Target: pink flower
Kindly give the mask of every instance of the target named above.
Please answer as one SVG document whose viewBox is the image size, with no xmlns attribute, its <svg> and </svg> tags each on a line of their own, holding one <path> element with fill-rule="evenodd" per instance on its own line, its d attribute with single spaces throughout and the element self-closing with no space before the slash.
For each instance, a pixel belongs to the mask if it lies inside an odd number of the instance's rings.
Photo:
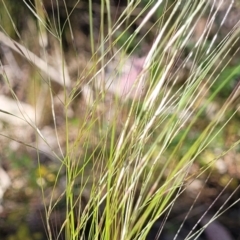
<svg viewBox="0 0 240 240">
<path fill-rule="evenodd" d="M 140 99 L 144 94 L 144 88 L 145 86 L 144 77 L 141 77 L 141 75 L 146 56 L 140 58 L 132 56 L 133 57 L 127 57 L 124 62 L 123 60 L 113 63 L 113 66 L 108 66 L 106 72 L 106 90 L 120 97 L 124 100 L 129 99 Z"/>
</svg>

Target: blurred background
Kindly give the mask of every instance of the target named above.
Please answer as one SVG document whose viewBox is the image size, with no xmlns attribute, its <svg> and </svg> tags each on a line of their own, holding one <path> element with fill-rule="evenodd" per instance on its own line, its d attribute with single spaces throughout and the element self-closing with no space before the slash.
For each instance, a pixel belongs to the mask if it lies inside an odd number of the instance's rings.
<svg viewBox="0 0 240 240">
<path fill-rule="evenodd" d="M 100 45 L 101 29 L 108 31 L 108 18 L 107 11 L 103 9 L 100 0 L 92 1 L 92 31 L 90 27 L 89 13 L 90 1 L 43 1 L 39 8 L 44 9 L 46 27 L 43 31 L 29 5 L 35 10 L 36 1 L 29 1 L 0 0 L 0 74 L 0 219 L 0 239 L 8 240 L 27 239 L 46 239 L 43 218 L 45 210 L 42 200 L 42 194 L 40 186 L 44 185 L 46 200 L 52 191 L 57 175 L 59 180 L 55 190 L 56 197 L 63 192 L 65 179 L 65 170 L 59 171 L 60 163 L 59 158 L 64 151 L 66 143 L 65 134 L 65 116 L 69 116 L 69 142 L 74 141 L 80 125 L 86 121 L 86 116 L 90 116 L 89 107 L 92 103 L 92 93 L 87 82 L 97 70 L 92 52 L 97 50 Z M 239 122 L 240 118 L 239 105 L 238 93 L 226 113 L 226 118 L 236 111 L 235 115 L 223 130 L 199 156 L 198 160 L 193 165 L 190 173 L 194 177 L 189 179 L 186 189 L 172 209 L 165 224 L 165 215 L 155 223 L 148 239 L 153 239 L 161 225 L 166 224 L 160 239 L 173 239 L 180 226 L 184 223 L 177 239 L 184 239 L 192 229 L 201 227 L 206 219 L 213 216 L 220 208 L 227 209 L 207 230 L 196 239 L 217 240 L 240 239 L 239 231 L 240 227 L 239 183 L 240 175 L 240 147 L 232 145 L 239 140 L 240 134 Z M 224 60 L 220 59 L 216 66 L 219 70 L 212 73 L 218 77 L 214 85 L 202 92 L 201 102 L 197 103 L 195 107 L 200 107 L 205 104 L 209 95 L 234 71 L 234 75 L 202 114 L 179 150 L 178 155 L 180 159 L 209 123 L 231 94 L 239 92 L 240 71 L 235 70 L 239 64 L 240 56 L 237 43 L 227 54 Z M 156 23 L 159 18 L 163 23 L 167 20 L 175 1 L 166 1 L 141 29 L 127 48 L 123 49 L 126 60 L 119 74 L 119 81 L 123 81 L 125 72 L 131 72 L 133 80 L 142 67 L 144 59 L 152 45 L 159 27 Z M 206 48 L 217 33 L 217 40 L 213 43 L 216 48 L 238 22 L 240 15 L 240 3 L 236 0 L 223 24 L 222 21 L 232 1 L 226 1 L 219 10 L 206 41 Z M 143 0 L 131 13 L 122 26 L 113 33 L 111 41 L 115 41 L 113 51 L 119 49 L 140 25 L 147 12 L 136 18 L 150 2 Z M 179 79 L 176 84 L 176 88 L 185 82 L 189 76 L 191 65 L 184 69 L 178 68 L 199 39 L 205 28 L 208 17 L 208 11 L 205 16 L 201 16 L 196 25 L 187 46 L 179 57 L 172 72 L 178 72 Z M 116 111 L 110 107 L 112 95 L 118 93 L 118 86 L 113 86 L 104 102 L 99 103 L 94 113 L 101 121 L 102 127 Z M 91 141 L 86 149 L 80 147 L 74 152 L 75 156 L 80 156 L 84 153 L 97 155 L 100 151 L 98 143 L 102 135 L 97 126 L 91 130 Z M 70 89 L 76 87 L 67 113 L 63 105 L 64 95 L 63 83 L 61 79 L 62 63 L 62 54 L 64 54 L 65 72 L 65 86 Z M 112 24 L 117 21 L 126 8 L 128 1 L 110 0 Z M 64 220 L 65 206 L 60 202 L 55 210 L 51 221 L 57 230 Z M 118 117 L 117 129 L 121 130 L 122 124 L 127 119 L 131 97 L 123 100 L 122 108 Z M 47 142 L 36 137 L 36 129 L 32 128 L 31 123 L 36 123 Z M 117 63 L 111 60 L 106 69 L 106 75 L 117 68 Z M 178 139 L 175 140 L 164 155 L 164 159 L 168 158 Z M 82 205 L 87 203 L 89 194 L 86 188 L 82 195 Z M 31 60 L 32 56 L 25 57 L 28 50 L 40 58 Z M 51 100 L 54 105 L 56 122 L 53 122 Z M 57 38 L 61 28 L 62 49 Z M 47 59 L 48 68 L 40 60 Z M 137 63 L 129 68 L 129 61 Z M 221 232 L 221 238 L 216 237 L 216 232 Z M 51 83 L 52 95 L 49 91 L 49 80 Z M 161 132 L 161 128 L 157 128 L 154 134 Z M 24 110 L 22 115 L 26 117 L 23 121 L 20 108 Z M 225 69 L 220 68 L 229 61 Z M 214 0 L 209 6 L 214 8 Z M 94 64 L 96 71 L 90 70 Z M 58 129 L 58 139 L 54 130 Z M 186 217 L 191 206 L 193 206 L 187 218 Z M 110 51 L 106 58 L 112 57 Z M 18 101 L 21 107 L 15 106 Z M 227 150 L 226 155 L 220 155 Z M 56 29 L 55 36 L 52 29 Z M 201 83 L 204 88 L 205 81 Z M 21 45 L 16 45 L 12 40 Z M 92 34 L 94 43 L 91 41 Z M 202 215 L 203 220 L 199 221 Z"/>
</svg>

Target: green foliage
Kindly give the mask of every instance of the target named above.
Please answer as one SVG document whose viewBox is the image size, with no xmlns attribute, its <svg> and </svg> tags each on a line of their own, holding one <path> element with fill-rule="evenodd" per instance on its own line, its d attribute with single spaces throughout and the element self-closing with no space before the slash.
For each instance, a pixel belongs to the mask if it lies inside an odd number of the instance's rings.
<svg viewBox="0 0 240 240">
<path fill-rule="evenodd" d="M 210 13 L 208 1 L 188 1 L 184 4 L 179 1 L 129 1 L 117 18 L 113 18 L 111 1 L 101 1 L 96 9 L 92 1 L 82 4 L 78 1 L 69 11 L 67 1 L 55 6 L 50 17 L 39 1 L 35 0 L 35 6 L 24 0 L 25 8 L 29 9 L 37 27 L 32 27 L 36 34 L 34 48 L 39 50 L 39 58 L 35 55 L 30 55 L 31 49 L 26 49 L 16 43 L 17 49 L 8 44 L 26 60 L 41 77 L 40 82 L 33 77 L 28 77 L 29 84 L 34 91 L 35 119 L 28 122 L 25 117 L 26 125 L 31 129 L 37 140 L 33 147 L 40 151 L 40 139 L 56 161 L 57 170 L 38 161 L 37 171 L 32 171 L 34 167 L 31 158 L 21 157 L 20 161 L 13 157 L 13 166 L 20 169 L 26 168 L 33 172 L 29 177 L 41 187 L 43 202 L 46 211 L 47 227 L 49 239 L 54 239 L 63 232 L 67 239 L 74 240 L 85 234 L 87 239 L 145 239 L 155 222 L 167 212 L 178 199 L 178 194 L 185 189 L 184 183 L 190 178 L 191 167 L 195 164 L 201 167 L 196 175 L 202 175 L 218 157 L 222 156 L 239 144 L 239 139 L 235 139 L 231 145 L 224 149 L 224 130 L 231 122 L 237 111 L 233 106 L 234 100 L 231 96 L 234 86 L 235 77 L 239 75 L 239 66 L 230 67 L 229 62 L 232 58 L 228 49 L 234 49 L 239 30 L 235 29 L 229 37 L 217 45 L 209 35 L 216 8 Z M 87 7 L 89 25 L 88 46 L 77 45 L 76 38 L 80 43 L 84 36 L 74 30 L 71 15 L 82 7 Z M 132 81 L 131 91 L 140 81 L 146 90 L 141 98 L 133 94 L 124 95 L 121 90 L 121 75 L 128 83 Z M 148 47 L 143 63 L 135 80 L 130 78 L 134 65 L 134 52 L 140 52 L 142 44 Z M 65 206 L 64 219 L 57 231 L 51 225 L 50 216 L 60 202 Z M 197 31 L 195 25 L 207 14 L 209 23 L 196 41 L 193 36 Z M 84 67 L 80 68 L 84 46 L 90 56 Z M 77 64 L 77 72 L 70 77 L 71 62 Z M 9 87 L 17 105 L 21 101 L 13 88 Z M 106 83 L 109 78 L 113 84 L 119 79 L 120 83 L 113 88 Z M 64 174 L 64 191 L 58 192 L 62 182 Z M 221 154 L 215 154 L 216 148 L 222 148 Z M 81 91 L 80 102 L 74 97 Z M 98 17 L 97 22 L 93 16 L 94 8 Z M 151 45 L 146 41 L 153 35 Z M 61 19 L 61 11 L 64 11 L 65 19 Z M 213 113 L 208 109 L 217 105 Z M 25 233 L 23 228 L 19 234 L 23 237 Z M 77 109 L 76 113 L 72 111 L 72 104 Z M 17 20 L 10 15 L 11 23 Z M 45 122 L 36 120 L 39 115 Z M 45 127 L 53 129 L 45 133 Z M 212 159 L 204 162 L 203 157 Z M 30 39 L 22 37 L 23 42 Z M 216 104 L 219 98 L 222 104 Z M 82 204 L 82 198 L 88 200 Z M 63 39 L 68 39 L 66 46 Z M 6 28 L 4 32 L 13 31 Z M 34 61 L 30 56 L 35 56 Z M 66 25 L 69 31 L 65 31 Z"/>
<path fill-rule="evenodd" d="M 238 84 L 239 80 L 238 81 L 240 74 L 240 67 L 238 66 L 229 66 L 225 68 L 217 79 L 215 84 L 212 86 L 211 91 L 216 91 L 220 86 L 221 88 L 221 90 L 219 92 L 219 97 L 226 99 L 231 93 L 237 84 Z"/>
</svg>

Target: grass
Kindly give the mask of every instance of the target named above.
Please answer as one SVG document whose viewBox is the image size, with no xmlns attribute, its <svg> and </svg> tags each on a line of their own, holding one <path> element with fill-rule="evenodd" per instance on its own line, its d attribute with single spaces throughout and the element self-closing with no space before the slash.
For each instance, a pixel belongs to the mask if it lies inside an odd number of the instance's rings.
<svg viewBox="0 0 240 240">
<path fill-rule="evenodd" d="M 219 95 L 238 72 L 238 66 L 220 82 L 222 72 L 227 69 L 234 55 L 229 54 L 231 49 L 237 55 L 236 41 L 240 30 L 234 27 L 225 38 L 218 40 L 218 34 L 228 16 L 227 8 L 221 24 L 213 26 L 218 9 L 205 0 L 183 2 L 177 1 L 129 1 L 125 8 L 120 8 L 118 17 L 112 11 L 118 8 L 110 5 L 110 1 L 103 1 L 97 5 L 90 0 L 88 8 L 90 48 L 89 57 L 83 69 L 78 69 L 78 75 L 74 80 L 69 69 L 70 58 L 81 65 L 81 54 L 77 48 L 74 33 L 75 25 L 71 17 L 78 8 L 85 7 L 84 2 L 75 1 L 69 10 L 65 1 L 55 1 L 53 18 L 38 0 L 33 3 L 21 1 L 25 10 L 31 10 L 25 20 L 28 24 L 37 23 L 37 27 L 32 25 L 35 42 L 32 50 L 29 46 L 31 42 L 21 35 L 11 14 L 5 17 L 11 21 L 1 26 L 0 39 L 9 49 L 18 53 L 23 61 L 34 69 L 34 74 L 28 78 L 26 87 L 31 85 L 34 93 L 25 98 L 27 102 L 34 102 L 35 118 L 29 118 L 21 112 L 20 116 L 36 136 L 36 144 L 21 143 L 36 149 L 38 153 L 38 168 L 41 169 L 40 154 L 42 150 L 38 144 L 43 141 L 57 161 L 59 169 L 50 194 L 46 195 L 46 186 L 42 181 L 42 201 L 45 205 L 47 239 L 59 239 L 65 235 L 65 239 L 145 239 L 153 225 L 161 216 L 168 215 L 186 188 L 189 178 L 193 181 L 204 174 L 217 160 L 239 144 L 239 139 L 235 140 L 227 149 L 223 149 L 193 175 L 191 169 L 198 162 L 202 154 L 218 141 L 220 135 L 231 122 L 238 110 L 234 105 L 239 91 L 237 86 L 216 110 L 214 116 L 208 117 L 208 107 L 217 101 Z M 150 35 L 154 35 L 145 55 L 144 63 L 134 80 L 130 79 L 134 69 L 134 59 Z M 59 202 L 64 202 L 66 214 L 60 228 L 55 233 L 51 221 L 51 215 Z M 5 82 L 19 109 L 22 104 L 6 73 Z M 44 136 L 43 129 L 48 125 L 54 127 L 55 142 Z M 98 5 L 99 29 L 97 33 L 92 10 Z M 204 16 L 206 23 L 197 40 L 193 39 Z M 126 93 L 122 85 L 128 75 L 131 83 Z M 65 50 L 64 40 L 66 32 L 69 32 L 68 41 L 73 43 Z M 59 195 L 58 186 L 65 175 L 64 191 Z M 17 40 L 13 41 L 6 26 L 13 29 Z M 184 239 L 197 239 L 194 230 Z M 2 0 L 5 13 L 9 13 L 10 7 Z M 7 110 L 1 110 L 1 114 L 17 115 Z M 48 114 L 51 124 L 44 124 L 44 118 Z M 72 113 L 74 104 L 78 104 L 78 113 Z M 61 10 L 67 16 L 64 21 L 60 20 Z M 82 198 L 87 193 L 88 202 L 84 204 Z M 198 126 L 203 117 L 205 118 L 203 126 Z M 220 27 L 211 37 L 212 29 Z M 159 226 L 160 235 L 165 226 Z M 126 61 L 131 65 L 126 71 Z M 116 60 L 112 70 L 109 66 Z M 47 51 L 50 45 L 52 54 Z M 73 125 L 73 118 L 78 119 Z M 182 76 L 183 69 L 187 72 Z M 204 231 L 205 226 L 198 231 Z M 125 75 L 120 74 L 125 71 Z"/>
</svg>

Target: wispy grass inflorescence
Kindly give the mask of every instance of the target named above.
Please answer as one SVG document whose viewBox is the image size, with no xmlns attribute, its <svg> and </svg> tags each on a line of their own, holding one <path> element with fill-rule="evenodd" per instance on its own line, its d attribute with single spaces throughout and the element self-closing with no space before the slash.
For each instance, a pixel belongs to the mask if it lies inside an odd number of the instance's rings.
<svg viewBox="0 0 240 240">
<path fill-rule="evenodd" d="M 37 34 L 28 41 L 23 30 L 19 31 L 13 23 L 18 20 L 7 14 L 17 39 L 1 25 L 0 43 L 18 54 L 29 72 L 23 92 L 28 95 L 23 98 L 17 94 L 7 73 L 6 66 L 1 63 L 5 81 L 18 107 L 25 102 L 31 105 L 36 115 L 27 120 L 24 112 L 14 113 L 8 107 L 0 109 L 1 113 L 22 118 L 28 131 L 35 134 L 35 141 L 29 145 L 27 139 L 21 139 L 21 143 L 36 150 L 38 154 L 38 170 L 42 170 L 41 153 L 48 154 L 57 167 L 52 187 L 45 184 L 44 176 L 39 176 L 43 202 L 45 207 L 46 231 L 49 239 L 102 239 L 107 240 L 148 239 L 157 223 L 156 239 L 163 234 L 165 223 L 173 208 L 191 183 L 200 178 L 202 185 L 207 184 L 208 173 L 217 160 L 221 158 L 239 144 L 238 138 L 227 149 L 223 149 L 212 157 L 208 163 L 202 164 L 201 157 L 206 151 L 213 151 L 224 129 L 232 120 L 239 109 L 233 104 L 239 94 L 239 86 L 232 90 L 226 99 L 221 98 L 220 94 L 230 83 L 239 71 L 238 67 L 234 67 L 233 72 L 219 82 L 223 73 L 234 60 L 238 52 L 239 21 L 222 38 L 221 33 L 235 4 L 235 0 L 226 5 L 225 1 L 196 0 L 182 1 L 127 1 L 126 5 L 114 5 L 113 1 L 102 1 L 98 4 L 93 1 L 52 1 L 51 4 L 37 0 L 32 3 L 22 0 L 23 9 L 31 11 L 25 21 L 30 29 L 35 29 L 30 35 Z M 85 37 L 77 32 L 75 18 L 87 10 L 88 46 L 79 45 Z M 64 216 L 57 228 L 51 216 L 60 203 L 64 205 Z M 197 239 L 196 235 L 209 225 L 205 224 L 198 232 L 192 229 L 185 239 Z M 179 236 L 183 223 L 174 233 L 174 240 Z M 201 192 L 195 195 L 194 203 L 188 207 L 191 211 Z M 9 138 L 19 141 L 17 136 L 9 134 Z M 8 6 L 4 4 L 4 11 L 9 12 Z M 27 93 L 28 86 L 34 93 Z"/>
</svg>

